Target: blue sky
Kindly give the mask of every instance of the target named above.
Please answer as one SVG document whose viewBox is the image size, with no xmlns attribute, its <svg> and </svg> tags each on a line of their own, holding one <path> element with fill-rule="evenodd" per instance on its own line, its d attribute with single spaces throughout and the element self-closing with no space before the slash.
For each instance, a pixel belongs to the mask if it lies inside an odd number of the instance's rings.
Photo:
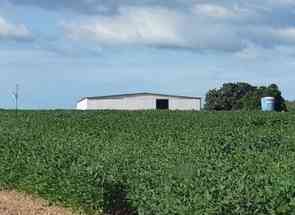
<svg viewBox="0 0 295 215">
<path fill-rule="evenodd" d="M 0 0 L 0 107 L 12 108 L 14 104 L 11 94 L 16 83 L 21 86 L 20 103 L 22 108 L 74 108 L 77 100 L 81 97 L 144 91 L 195 96 L 204 96 L 209 89 L 220 87 L 223 82 L 234 82 L 243 81 L 258 85 L 279 84 L 286 99 L 295 100 L 295 0 L 168 0 L 47 0 Z"/>
</svg>

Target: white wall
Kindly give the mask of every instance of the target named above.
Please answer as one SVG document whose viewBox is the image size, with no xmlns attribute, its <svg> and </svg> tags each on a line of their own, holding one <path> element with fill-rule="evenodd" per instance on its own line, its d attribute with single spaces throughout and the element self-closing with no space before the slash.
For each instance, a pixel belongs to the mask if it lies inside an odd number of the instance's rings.
<svg viewBox="0 0 295 215">
<path fill-rule="evenodd" d="M 196 110 L 200 111 L 201 109 L 201 100 L 199 99 L 190 99 L 174 98 L 170 98 L 169 101 L 169 109 L 172 110 Z"/>
<path fill-rule="evenodd" d="M 141 95 L 137 96 L 134 96 L 117 99 L 96 99 L 98 100 L 90 99 L 86 99 L 81 102 L 77 104 L 77 109 L 86 110 L 86 109 L 90 110 L 94 110 L 98 109 L 103 110 L 147 110 L 156 109 L 156 99 L 169 99 L 169 110 L 201 110 L 201 99 L 189 99 L 177 97 L 156 96 L 152 95 Z"/>
<path fill-rule="evenodd" d="M 88 99 L 84 99 L 84 100 L 78 102 L 77 105 L 77 109 L 80 110 L 87 110 L 88 106 L 87 107 Z"/>
</svg>

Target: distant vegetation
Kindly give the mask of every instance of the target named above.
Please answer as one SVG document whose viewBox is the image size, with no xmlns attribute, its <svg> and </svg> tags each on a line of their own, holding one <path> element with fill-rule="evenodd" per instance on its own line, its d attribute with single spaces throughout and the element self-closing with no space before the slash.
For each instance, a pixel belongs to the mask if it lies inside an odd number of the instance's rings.
<svg viewBox="0 0 295 215">
<path fill-rule="evenodd" d="M 225 111 L 238 110 L 259 110 L 261 106 L 261 98 L 266 96 L 270 96 L 275 97 L 276 101 L 275 108 L 276 111 L 286 111 L 287 109 L 284 98 L 282 96 L 278 86 L 273 84 L 267 87 L 264 86 L 260 87 L 253 86 L 247 83 L 226 83 L 219 89 L 214 89 L 209 91 L 206 96 L 206 102 L 205 109 L 210 110 L 221 111 L 221 110 Z"/>
<path fill-rule="evenodd" d="M 295 154 L 295 113 L 232 112 L 174 112 L 162 111 L 133 112 L 93 111 L 88 112 L 68 111 L 36 112 L 31 111 L 19 112 L 19 118 L 15 119 L 15 112 L 1 111 L 0 116 L 0 186 L 38 194 L 53 202 L 59 202 L 74 208 L 84 208 L 89 214 L 104 211 L 104 214 L 173 215 L 252 215 L 295 214 L 295 206 L 294 202 L 295 190 L 294 158 Z"/>
<path fill-rule="evenodd" d="M 295 110 L 295 101 L 287 101 L 286 103 L 288 111 L 290 111 L 294 112 Z"/>
</svg>

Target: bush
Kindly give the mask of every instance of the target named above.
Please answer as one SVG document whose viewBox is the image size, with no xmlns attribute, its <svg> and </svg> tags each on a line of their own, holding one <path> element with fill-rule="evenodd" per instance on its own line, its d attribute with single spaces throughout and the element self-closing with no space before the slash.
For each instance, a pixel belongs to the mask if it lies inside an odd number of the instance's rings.
<svg viewBox="0 0 295 215">
<path fill-rule="evenodd" d="M 218 111 L 223 110 L 227 111 L 236 110 L 259 110 L 261 106 L 261 98 L 263 97 L 270 96 L 276 98 L 275 109 L 277 111 L 285 111 L 287 110 L 284 98 L 283 98 L 279 89 L 277 85 L 273 84 L 267 87 L 256 87 L 251 85 L 247 83 L 226 83 L 219 89 L 214 89 L 209 91 L 206 96 L 206 103 L 205 108 L 208 110 L 213 110 Z"/>
</svg>

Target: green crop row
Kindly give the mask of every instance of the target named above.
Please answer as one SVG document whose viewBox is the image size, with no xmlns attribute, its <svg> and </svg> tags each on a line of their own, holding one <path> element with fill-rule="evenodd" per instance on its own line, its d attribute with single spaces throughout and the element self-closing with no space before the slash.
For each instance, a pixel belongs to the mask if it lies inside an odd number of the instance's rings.
<svg viewBox="0 0 295 215">
<path fill-rule="evenodd" d="M 37 194 L 51 201 L 75 208 L 81 208 L 90 214 L 102 211 L 109 214 L 115 214 L 166 215 L 273 215 L 295 214 L 295 113 L 227 112 L 162 112 L 158 111 L 136 112 L 91 111 L 87 112 L 71 111 L 21 111 L 16 119 L 13 111 L 0 111 L 0 187 L 8 189 L 15 189 Z"/>
</svg>

